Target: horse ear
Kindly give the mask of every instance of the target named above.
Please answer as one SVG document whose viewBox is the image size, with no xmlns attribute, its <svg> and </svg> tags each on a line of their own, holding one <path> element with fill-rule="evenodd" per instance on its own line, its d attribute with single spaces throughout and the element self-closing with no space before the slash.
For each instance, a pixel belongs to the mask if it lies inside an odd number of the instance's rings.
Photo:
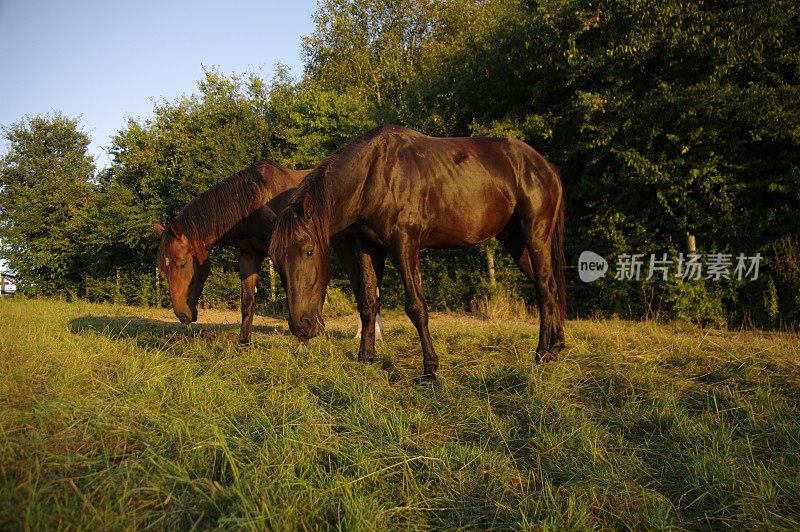
<svg viewBox="0 0 800 532">
<path fill-rule="evenodd" d="M 302 197 L 301 204 L 302 212 L 305 218 L 310 218 L 314 208 L 314 203 L 310 193 L 306 192 Z"/>
<path fill-rule="evenodd" d="M 268 205 L 264 205 L 264 212 L 266 219 L 267 233 L 271 235 L 274 228 L 274 224 L 277 217 L 275 213 Z"/>
<path fill-rule="evenodd" d="M 153 230 L 156 235 L 160 237 L 165 230 L 164 226 L 158 222 L 154 222 L 153 225 Z"/>
<path fill-rule="evenodd" d="M 277 217 L 276 213 L 267 205 L 265 205 L 264 208 L 267 218 L 270 223 L 274 223 L 274 222 Z"/>
<path fill-rule="evenodd" d="M 176 237 L 180 237 L 183 233 L 182 227 L 181 226 L 176 220 L 172 220 L 169 225 L 170 225 L 170 229 L 172 232 Z"/>
</svg>

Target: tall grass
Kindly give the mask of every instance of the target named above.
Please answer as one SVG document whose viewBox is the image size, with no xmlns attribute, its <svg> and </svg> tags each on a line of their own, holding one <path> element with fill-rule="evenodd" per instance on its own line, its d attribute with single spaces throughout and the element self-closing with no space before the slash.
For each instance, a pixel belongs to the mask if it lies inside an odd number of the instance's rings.
<svg viewBox="0 0 800 532">
<path fill-rule="evenodd" d="M 417 333 L 402 314 L 385 315 L 387 331 L 374 366 L 354 362 L 357 342 L 349 338 L 352 318 L 328 319 L 328 333 L 312 341 L 309 355 L 294 357 L 295 344 L 282 321 L 257 316 L 252 348 L 237 348 L 237 314 L 211 314 L 212 323 L 188 328 L 176 323 L 170 312 L 101 305 L 3 299 L 0 310 L 0 528 L 179 528 L 396 530 L 403 529 L 682 528 L 791 529 L 800 527 L 800 382 L 798 337 L 791 335 L 709 331 L 690 326 L 616 321 L 568 321 L 568 348 L 556 363 L 535 366 L 536 323 L 485 321 L 466 316 L 434 315 L 430 323 L 441 362 L 440 379 L 433 389 L 418 389 L 411 380 L 422 371 Z"/>
<path fill-rule="evenodd" d="M 491 321 L 520 320 L 535 319 L 538 314 L 535 308 L 529 308 L 525 302 L 519 295 L 508 289 L 501 286 L 482 294 L 479 294 L 473 297 L 470 306 L 472 313 L 485 319 Z"/>
</svg>

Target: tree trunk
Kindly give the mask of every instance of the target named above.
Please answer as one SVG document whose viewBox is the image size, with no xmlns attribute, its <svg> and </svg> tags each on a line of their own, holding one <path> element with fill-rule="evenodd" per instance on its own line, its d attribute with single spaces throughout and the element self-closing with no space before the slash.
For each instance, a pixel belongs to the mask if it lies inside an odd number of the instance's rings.
<svg viewBox="0 0 800 532">
<path fill-rule="evenodd" d="M 690 253 L 696 253 L 697 250 L 696 245 L 696 241 L 695 236 L 691 234 L 687 231 L 686 242 L 687 252 Z"/>
<path fill-rule="evenodd" d="M 488 268 L 489 277 L 490 285 L 495 287 L 496 283 L 495 262 L 495 253 L 493 248 L 487 246 L 486 251 L 486 256 Z"/>
<path fill-rule="evenodd" d="M 270 284 L 270 301 L 273 302 L 276 300 L 276 278 L 274 266 L 272 260 L 268 259 L 269 274 Z"/>
</svg>

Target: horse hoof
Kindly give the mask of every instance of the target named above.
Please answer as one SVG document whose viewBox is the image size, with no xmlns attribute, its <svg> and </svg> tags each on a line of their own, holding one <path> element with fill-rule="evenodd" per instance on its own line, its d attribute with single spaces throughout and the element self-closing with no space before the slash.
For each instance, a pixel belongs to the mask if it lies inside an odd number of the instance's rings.
<svg viewBox="0 0 800 532">
<path fill-rule="evenodd" d="M 548 352 L 540 353 L 537 352 L 535 356 L 535 361 L 538 363 L 545 363 L 557 360 L 557 354 L 552 353 Z"/>
<path fill-rule="evenodd" d="M 429 388 L 433 386 L 436 380 L 436 374 L 426 374 L 416 380 L 417 385 L 422 388 Z"/>
<path fill-rule="evenodd" d="M 238 346 L 241 348 L 246 348 L 250 347 L 250 340 L 248 339 L 244 339 L 244 340 L 240 338 L 238 341 Z"/>
</svg>

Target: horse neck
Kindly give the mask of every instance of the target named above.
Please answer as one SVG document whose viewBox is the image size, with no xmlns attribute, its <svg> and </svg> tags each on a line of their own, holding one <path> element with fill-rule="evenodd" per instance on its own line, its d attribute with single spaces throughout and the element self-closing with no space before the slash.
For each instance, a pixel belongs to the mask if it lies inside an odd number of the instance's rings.
<svg viewBox="0 0 800 532">
<path fill-rule="evenodd" d="M 325 218 L 328 224 L 330 236 L 337 234 L 358 221 L 361 217 L 363 209 L 361 203 L 367 172 L 356 163 L 351 163 L 335 172 L 326 172 L 322 187 L 327 191 L 328 199 L 326 209 L 322 212 L 317 211 L 320 216 Z"/>
<path fill-rule="evenodd" d="M 249 179 L 253 187 L 255 198 L 251 197 L 230 198 L 241 203 L 232 206 L 229 212 L 238 213 L 240 215 L 224 219 L 224 223 L 207 220 L 205 226 L 197 226 L 198 239 L 193 243 L 196 248 L 201 246 L 208 250 L 219 242 L 240 236 L 237 228 L 241 227 L 242 222 L 253 215 L 273 197 L 274 193 L 266 179 L 261 179 L 250 176 Z M 195 206 L 195 208 L 201 208 L 202 203 Z"/>
</svg>

